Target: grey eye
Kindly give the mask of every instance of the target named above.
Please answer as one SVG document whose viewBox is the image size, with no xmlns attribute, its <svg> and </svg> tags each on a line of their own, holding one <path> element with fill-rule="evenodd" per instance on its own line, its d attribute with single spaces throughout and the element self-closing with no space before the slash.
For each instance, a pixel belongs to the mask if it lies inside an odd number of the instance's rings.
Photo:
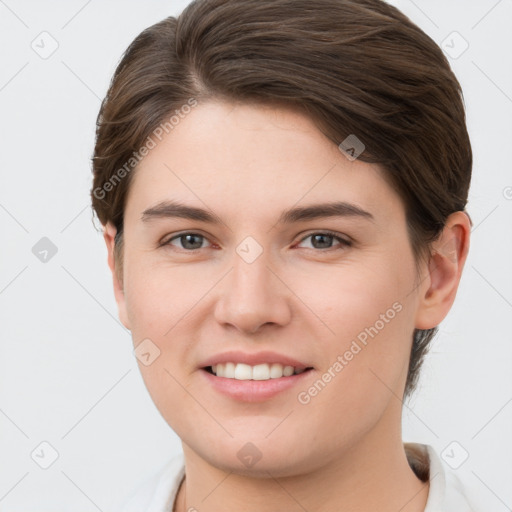
<svg viewBox="0 0 512 512">
<path fill-rule="evenodd" d="M 350 243 L 342 238 L 336 235 L 326 232 L 319 232 L 317 233 L 313 233 L 307 236 L 301 240 L 301 243 L 308 239 L 312 240 L 311 244 L 313 249 L 329 249 L 333 248 L 333 241 L 335 240 L 339 242 L 338 245 L 342 247 L 351 245 Z"/>
<path fill-rule="evenodd" d="M 176 245 L 171 243 L 175 240 L 179 240 L 181 244 L 181 248 L 188 250 L 194 250 L 202 248 L 202 244 L 205 239 L 205 236 L 195 233 L 185 233 L 176 236 L 170 239 L 166 244 Z"/>
</svg>

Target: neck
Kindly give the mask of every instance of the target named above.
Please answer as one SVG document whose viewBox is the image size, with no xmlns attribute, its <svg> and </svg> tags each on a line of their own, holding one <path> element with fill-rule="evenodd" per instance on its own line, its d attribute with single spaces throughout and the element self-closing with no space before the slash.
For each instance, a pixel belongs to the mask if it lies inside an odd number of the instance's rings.
<svg viewBox="0 0 512 512">
<path fill-rule="evenodd" d="M 251 512 L 272 509 L 293 512 L 337 512 L 378 510 L 382 512 L 424 512 L 429 492 L 429 482 L 420 480 L 409 464 L 401 437 L 401 428 L 394 423 L 391 430 L 384 417 L 376 427 L 348 449 L 339 452 L 333 459 L 314 471 L 281 478 L 274 478 L 269 471 L 268 478 L 262 477 L 257 478 L 219 469 L 207 462 L 183 442 L 186 472 L 186 482 L 180 488 L 176 502 L 176 512 L 186 512 L 190 511 L 213 512 L 236 510 Z M 396 432 L 394 436 L 389 433 Z"/>
</svg>

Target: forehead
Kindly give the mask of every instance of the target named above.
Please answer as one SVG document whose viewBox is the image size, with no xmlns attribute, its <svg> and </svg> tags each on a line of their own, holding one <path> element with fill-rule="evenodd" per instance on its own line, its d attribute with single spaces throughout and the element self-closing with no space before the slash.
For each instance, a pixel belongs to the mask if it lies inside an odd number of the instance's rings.
<svg viewBox="0 0 512 512">
<path fill-rule="evenodd" d="M 140 219 L 142 212 L 156 203 L 170 199 L 212 209 L 221 216 L 225 214 L 232 217 L 248 211 L 273 223 L 284 207 L 332 201 L 348 201 L 368 211 L 378 211 L 383 221 L 396 219 L 404 214 L 401 199 L 384 178 L 384 171 L 377 164 L 370 164 L 357 160 L 351 161 L 324 135 L 309 118 L 289 108 L 222 102 L 212 102 L 196 106 L 156 142 L 134 172 L 126 206 L 126 215 L 136 215 Z"/>
</svg>

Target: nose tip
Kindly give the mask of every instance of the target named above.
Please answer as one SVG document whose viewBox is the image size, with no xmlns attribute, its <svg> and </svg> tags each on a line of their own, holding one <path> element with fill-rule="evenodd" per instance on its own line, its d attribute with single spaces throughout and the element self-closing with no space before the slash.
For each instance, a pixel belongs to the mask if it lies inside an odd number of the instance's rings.
<svg viewBox="0 0 512 512">
<path fill-rule="evenodd" d="M 289 297 L 286 288 L 267 265 L 266 260 L 261 256 L 250 264 L 240 258 L 236 261 L 232 270 L 225 280 L 216 305 L 215 312 L 216 320 L 221 324 L 234 326 L 243 333 L 253 335 L 267 325 L 285 325 L 291 318 L 290 308 L 288 303 Z"/>
</svg>

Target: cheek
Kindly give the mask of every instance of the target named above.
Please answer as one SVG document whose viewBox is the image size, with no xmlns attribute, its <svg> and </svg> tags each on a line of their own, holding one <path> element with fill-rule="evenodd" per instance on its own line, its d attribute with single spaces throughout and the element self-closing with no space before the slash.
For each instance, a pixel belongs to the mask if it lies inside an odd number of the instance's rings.
<svg viewBox="0 0 512 512">
<path fill-rule="evenodd" d="M 405 308 L 407 302 L 411 300 L 412 295 L 407 296 L 412 287 L 412 274 L 407 265 L 398 264 L 384 254 L 380 254 L 364 262 L 352 262 L 344 265 L 319 268 L 313 273 L 299 279 L 290 274 L 288 278 L 288 282 L 294 282 L 294 291 L 304 305 L 304 314 L 310 316 L 313 311 L 324 324 L 325 338 L 337 339 L 341 342 L 352 339 L 376 325 L 378 331 L 390 331 L 389 325 L 399 323 L 405 315 L 397 313 Z M 321 323 L 317 323 L 321 327 Z"/>
<path fill-rule="evenodd" d="M 154 335 L 161 338 L 189 312 L 190 312 L 212 285 L 212 280 L 198 272 L 196 268 L 173 267 L 168 265 L 148 261 L 142 257 L 134 257 L 126 261 L 126 271 L 125 296 L 127 312 L 132 326 L 132 333 L 139 335 Z"/>
<path fill-rule="evenodd" d="M 189 376 L 194 370 L 191 364 L 192 358 L 191 353 L 196 345 L 198 329 L 202 319 L 197 316 L 203 314 L 201 300 L 216 281 L 211 274 L 199 277 L 197 269 L 191 267 L 187 269 L 152 263 L 132 255 L 126 262 L 125 298 L 127 314 L 130 321 L 132 339 L 136 353 L 148 347 L 151 354 L 156 354 L 155 360 L 146 366 L 139 358 L 139 368 L 146 385 L 157 407 L 163 408 L 186 399 L 180 384 L 187 385 Z"/>
<path fill-rule="evenodd" d="M 361 266 L 357 272 L 356 267 L 331 269 L 329 276 L 321 279 L 304 281 L 298 293 L 323 322 L 316 321 L 317 338 L 322 345 L 322 371 L 331 373 L 325 376 L 329 383 L 324 399 L 335 400 L 342 410 L 346 406 L 357 408 L 360 401 L 366 402 L 375 398 L 375 406 L 390 393 L 388 386 L 399 394 L 407 367 L 414 328 L 414 294 L 409 294 L 413 278 L 412 265 L 398 264 L 391 259 L 381 258 L 372 265 Z"/>
<path fill-rule="evenodd" d="M 325 363 L 319 370 L 319 374 L 302 388 L 297 400 L 299 411 L 305 422 L 314 423 L 312 431 L 338 432 L 336 443 L 352 445 L 358 437 L 371 430 L 389 407 L 400 408 L 400 401 L 396 398 L 402 395 L 407 372 L 412 335 L 410 315 L 406 305 L 396 302 L 390 305 L 387 300 L 373 295 L 360 294 L 357 298 L 347 301 L 345 310 L 329 321 L 337 336 L 323 336 L 321 341 L 324 345 Z"/>
</svg>

